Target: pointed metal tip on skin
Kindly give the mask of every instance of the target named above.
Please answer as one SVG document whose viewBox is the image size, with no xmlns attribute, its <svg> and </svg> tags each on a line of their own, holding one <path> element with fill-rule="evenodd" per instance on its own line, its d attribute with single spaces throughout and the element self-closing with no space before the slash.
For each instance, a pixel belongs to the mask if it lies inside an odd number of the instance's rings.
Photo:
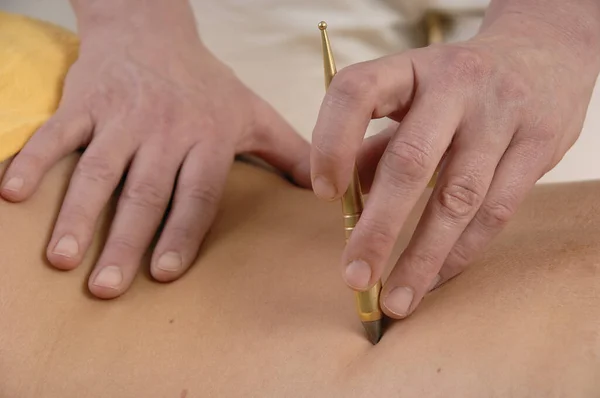
<svg viewBox="0 0 600 398">
<path fill-rule="evenodd" d="M 362 322 L 368 337 L 369 341 L 375 346 L 380 340 L 382 336 L 382 323 L 381 319 L 376 321 Z"/>
</svg>

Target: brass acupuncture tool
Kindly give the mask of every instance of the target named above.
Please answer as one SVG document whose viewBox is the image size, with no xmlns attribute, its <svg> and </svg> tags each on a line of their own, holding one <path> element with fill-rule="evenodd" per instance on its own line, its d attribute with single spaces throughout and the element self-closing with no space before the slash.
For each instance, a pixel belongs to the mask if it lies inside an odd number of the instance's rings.
<svg viewBox="0 0 600 398">
<path fill-rule="evenodd" d="M 382 336 L 382 314 L 379 304 L 379 299 L 381 288 L 381 281 L 379 281 L 367 291 L 359 292 L 355 292 L 357 309 L 361 321 L 372 344 L 377 344 Z M 342 207 L 344 222 L 346 242 L 347 242 L 361 215 L 364 205 L 362 193 L 357 169 L 355 166 L 352 180 L 347 190 L 342 197 Z M 327 90 L 334 76 L 337 72 L 328 36 L 326 30 L 328 25 L 324 22 L 320 22 L 318 26 L 321 32 L 324 64 L 325 84 Z"/>
<path fill-rule="evenodd" d="M 425 21 L 427 33 L 427 45 L 442 43 L 444 42 L 444 37 L 442 17 L 440 14 L 434 12 L 430 12 L 425 16 Z"/>
</svg>

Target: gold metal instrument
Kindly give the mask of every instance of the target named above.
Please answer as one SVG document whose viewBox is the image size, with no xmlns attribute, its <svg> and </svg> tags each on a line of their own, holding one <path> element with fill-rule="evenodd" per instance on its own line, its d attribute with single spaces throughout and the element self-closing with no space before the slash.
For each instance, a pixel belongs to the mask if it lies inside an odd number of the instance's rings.
<svg viewBox="0 0 600 398">
<path fill-rule="evenodd" d="M 443 21 L 443 17 L 439 13 L 433 12 L 429 12 L 425 17 L 425 21 L 427 33 L 427 45 L 438 44 L 444 42 Z"/>
<path fill-rule="evenodd" d="M 380 339 L 382 335 L 382 320 L 383 316 L 379 304 L 379 299 L 381 288 L 381 281 L 378 281 L 374 286 L 365 291 L 359 292 L 355 292 L 357 311 L 368 337 L 372 344 L 376 344 Z M 347 242 L 353 230 L 358 222 L 364 207 L 363 198 L 357 169 L 355 165 L 352 179 L 348 188 L 342 197 L 342 208 L 346 241 Z M 333 78 L 337 72 L 335 63 L 326 29 L 328 25 L 324 22 L 320 22 L 318 26 L 321 33 L 323 53 L 325 82 L 325 87 L 327 90 Z"/>
</svg>

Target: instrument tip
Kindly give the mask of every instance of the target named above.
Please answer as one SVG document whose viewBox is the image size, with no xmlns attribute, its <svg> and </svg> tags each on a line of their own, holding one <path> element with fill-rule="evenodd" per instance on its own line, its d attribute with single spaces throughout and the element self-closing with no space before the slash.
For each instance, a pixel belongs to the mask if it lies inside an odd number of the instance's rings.
<svg viewBox="0 0 600 398">
<path fill-rule="evenodd" d="M 372 321 L 362 322 L 368 337 L 369 341 L 375 346 L 380 340 L 382 336 L 382 320 Z"/>
<path fill-rule="evenodd" d="M 323 21 L 319 22 L 318 26 L 319 30 L 323 31 L 327 29 L 327 23 Z"/>
</svg>

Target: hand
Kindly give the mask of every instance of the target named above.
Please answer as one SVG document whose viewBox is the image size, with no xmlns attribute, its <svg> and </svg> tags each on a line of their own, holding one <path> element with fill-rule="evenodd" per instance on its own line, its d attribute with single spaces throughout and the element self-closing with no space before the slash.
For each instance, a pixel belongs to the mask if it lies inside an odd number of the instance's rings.
<svg viewBox="0 0 600 398">
<path fill-rule="evenodd" d="M 342 261 L 345 280 L 354 289 L 363 290 L 373 285 L 381 276 L 403 224 L 444 156 L 437 183 L 412 239 L 398 260 L 381 293 L 382 308 L 389 317 L 402 318 L 413 312 L 427 292 L 463 271 L 506 224 L 535 182 L 556 165 L 580 133 L 598 70 L 598 55 L 589 44 L 598 42 L 598 35 L 576 40 L 523 15 L 517 14 L 495 20 L 473 39 L 463 43 L 433 46 L 351 66 L 341 71 L 333 80 L 324 100 L 314 132 L 311 159 L 313 186 L 318 197 L 329 200 L 338 199 L 348 186 L 354 163 L 357 159 L 366 187 L 373 185 L 363 214 L 344 251 Z M 361 153 L 362 140 L 369 120 L 387 116 L 401 123 L 366 141 Z"/>
<path fill-rule="evenodd" d="M 33 137 L 11 164 L 4 177 L 2 195 L 11 201 L 22 201 L 31 196 L 48 169 L 62 157 L 82 146 L 87 146 L 74 172 L 47 250 L 48 259 L 55 267 L 67 270 L 79 266 L 90 245 L 98 217 L 128 168 L 128 173 L 107 242 L 90 278 L 89 290 L 100 298 L 112 298 L 120 295 L 129 287 L 171 200 L 171 210 L 152 256 L 151 273 L 158 281 L 170 281 L 182 275 L 196 257 L 199 247 L 215 216 L 229 169 L 236 153 L 254 153 L 291 176 L 300 185 L 309 186 L 308 165 L 309 146 L 273 109 L 244 86 L 230 70 L 209 53 L 199 40 L 192 17 L 178 18 L 176 26 L 154 21 L 145 28 L 126 23 L 115 23 L 84 30 L 79 58 L 68 73 L 61 103 L 56 113 Z"/>
</svg>

